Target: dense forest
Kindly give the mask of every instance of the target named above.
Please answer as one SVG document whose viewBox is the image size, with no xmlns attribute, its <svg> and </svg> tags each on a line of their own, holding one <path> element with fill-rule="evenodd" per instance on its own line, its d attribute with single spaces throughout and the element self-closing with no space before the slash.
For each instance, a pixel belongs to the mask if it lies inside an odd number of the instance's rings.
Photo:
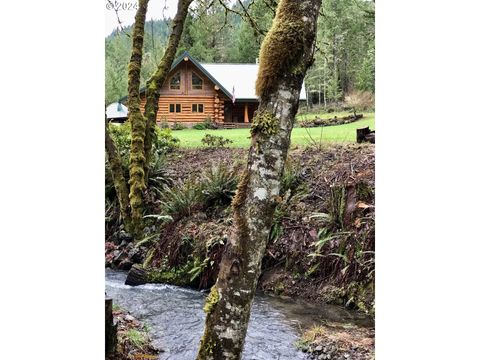
<svg viewBox="0 0 480 360">
<path fill-rule="evenodd" d="M 315 56 L 315 62 L 306 75 L 305 82 L 313 103 L 329 104 L 343 99 L 348 94 L 355 90 L 375 92 L 375 56 L 374 9 L 372 1 L 356 0 L 324 0 L 318 22 L 317 37 L 317 50 Z M 255 63 L 259 56 L 260 45 L 266 32 L 270 26 L 274 15 L 272 9 L 263 2 L 254 3 L 250 8 L 250 15 L 254 22 L 255 26 L 243 20 L 239 14 L 232 12 L 225 14 L 225 10 L 219 2 L 214 2 L 212 6 L 200 5 L 188 14 L 180 44 L 177 50 L 177 56 L 187 49 L 193 57 L 203 62 Z M 114 32 L 105 39 L 105 91 L 107 104 L 115 101 L 127 94 L 127 68 L 131 50 L 131 37 L 132 26 L 120 32 Z M 171 19 L 165 20 L 148 20 L 145 25 L 144 54 L 141 72 L 141 85 L 143 86 L 157 66 L 163 54 L 167 41 Z M 240 13 L 239 5 L 235 4 L 232 9 Z"/>
</svg>

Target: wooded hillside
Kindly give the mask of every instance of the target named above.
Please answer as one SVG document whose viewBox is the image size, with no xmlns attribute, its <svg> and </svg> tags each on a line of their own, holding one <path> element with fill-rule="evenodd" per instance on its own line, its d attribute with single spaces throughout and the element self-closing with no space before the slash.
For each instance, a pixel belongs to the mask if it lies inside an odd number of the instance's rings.
<svg viewBox="0 0 480 360">
<path fill-rule="evenodd" d="M 318 26 L 316 60 L 306 77 L 305 81 L 308 89 L 313 92 L 312 100 L 316 103 L 323 100 L 326 93 L 327 104 L 342 99 L 351 91 L 360 90 L 375 91 L 374 82 L 375 51 L 374 40 L 374 9 L 372 1 L 358 0 L 324 0 Z M 256 28 L 233 12 L 228 13 L 228 23 L 225 22 L 225 9 L 216 1 L 210 8 L 200 6 L 188 15 L 181 43 L 177 51 L 177 56 L 186 50 L 195 58 L 201 62 L 217 62 L 254 63 L 259 56 L 259 48 L 265 32 L 271 25 L 273 13 L 263 2 L 253 3 L 250 12 Z M 123 32 L 113 33 L 105 39 L 105 58 L 106 62 L 105 79 L 106 104 L 113 102 L 127 94 L 127 67 L 131 50 L 131 26 L 125 28 Z M 147 20 L 145 27 L 144 56 L 141 74 L 141 87 L 152 74 L 163 54 L 168 34 L 168 26 L 172 20 Z M 238 10 L 236 4 L 232 10 Z"/>
</svg>

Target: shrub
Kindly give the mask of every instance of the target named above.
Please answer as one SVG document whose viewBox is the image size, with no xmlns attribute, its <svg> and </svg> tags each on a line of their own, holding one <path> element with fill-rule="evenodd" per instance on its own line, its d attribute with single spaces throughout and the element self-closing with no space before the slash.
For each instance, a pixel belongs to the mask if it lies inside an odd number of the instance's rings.
<svg viewBox="0 0 480 360">
<path fill-rule="evenodd" d="M 169 127 L 168 121 L 166 117 L 164 115 L 161 119 L 161 121 L 159 127 L 162 129 L 168 129 Z"/>
<path fill-rule="evenodd" d="M 168 185 L 172 182 L 168 177 L 164 169 L 164 164 L 163 155 L 177 147 L 178 147 L 179 140 L 173 136 L 171 129 L 161 129 L 157 127 L 155 131 L 155 137 L 152 146 L 152 159 L 150 165 L 149 177 L 148 181 L 149 185 L 152 185 L 154 190 L 160 190 L 165 184 Z M 116 145 L 122 160 L 122 164 L 125 178 L 129 179 L 129 159 L 131 140 L 130 124 L 126 123 L 121 125 L 110 125 L 109 130 L 113 140 Z M 114 199 L 116 195 L 114 189 L 110 171 L 108 161 L 105 161 L 105 194 L 107 198 Z"/>
<path fill-rule="evenodd" d="M 210 148 L 215 148 L 224 147 L 225 145 L 233 143 L 233 141 L 229 139 L 225 138 L 221 136 L 217 136 L 209 134 L 206 134 L 201 140 L 204 145 Z"/>
<path fill-rule="evenodd" d="M 178 147 L 180 140 L 174 137 L 171 129 L 161 129 L 158 127 L 156 127 L 155 132 L 156 135 L 154 139 L 153 145 L 153 149 L 152 149 L 154 153 L 163 154 L 169 152 Z"/>
<path fill-rule="evenodd" d="M 197 130 L 214 129 L 218 129 L 218 124 L 211 119 L 211 117 L 206 117 L 203 122 L 195 124 L 192 128 Z"/>
<path fill-rule="evenodd" d="M 187 128 L 186 126 L 181 123 L 176 122 L 172 125 L 171 129 L 174 130 L 183 130 Z"/>
<path fill-rule="evenodd" d="M 162 214 L 169 215 L 173 217 L 179 218 L 190 215 L 199 202 L 199 192 L 197 187 L 193 183 L 189 182 L 184 183 L 182 182 L 173 187 L 168 187 L 163 190 L 163 198 L 161 202 L 161 208 Z"/>
<path fill-rule="evenodd" d="M 130 149 L 131 139 L 131 133 L 130 124 L 128 122 L 121 124 L 110 124 L 109 129 L 112 139 L 116 145 L 120 155 L 124 161 L 124 165 L 128 165 L 128 158 Z"/>
<path fill-rule="evenodd" d="M 198 124 L 194 124 L 192 127 L 193 129 L 198 130 L 205 130 L 206 128 L 205 124 L 203 123 L 196 123 Z"/>
<path fill-rule="evenodd" d="M 199 189 L 205 206 L 229 205 L 235 193 L 238 181 L 235 169 L 231 169 L 227 166 L 222 164 L 223 165 L 213 166 L 204 172 L 201 176 L 199 184 Z"/>
<path fill-rule="evenodd" d="M 112 137 L 117 147 L 125 166 L 128 166 L 128 161 L 131 142 L 131 130 L 130 125 L 128 122 L 121 125 L 110 125 L 109 129 Z M 152 152 L 160 154 L 168 152 L 179 146 L 179 139 L 174 137 L 170 129 L 162 129 L 156 126 L 155 131 L 155 135 L 152 146 Z"/>
<path fill-rule="evenodd" d="M 210 116 L 209 116 L 204 119 L 203 124 L 204 124 L 206 129 L 218 129 L 218 124 L 212 120 Z"/>
</svg>

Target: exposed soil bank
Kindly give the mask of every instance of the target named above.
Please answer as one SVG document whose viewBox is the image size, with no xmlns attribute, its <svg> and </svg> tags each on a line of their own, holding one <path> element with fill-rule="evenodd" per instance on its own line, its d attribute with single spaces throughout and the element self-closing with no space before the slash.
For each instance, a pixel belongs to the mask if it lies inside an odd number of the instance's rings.
<svg viewBox="0 0 480 360">
<path fill-rule="evenodd" d="M 301 340 L 297 344 L 298 347 L 310 355 L 310 359 L 321 360 L 329 359 L 334 360 L 344 360 L 348 359 L 357 360 L 370 360 L 374 359 L 374 330 L 370 328 L 362 328 L 352 325 L 348 325 L 337 323 L 328 323 L 320 326 L 315 326 L 306 331 L 303 335 Z"/>
<path fill-rule="evenodd" d="M 117 307 L 113 310 L 114 322 L 117 328 L 117 342 L 116 353 L 108 356 L 105 360 L 139 360 L 156 359 L 160 350 L 154 347 L 151 343 L 151 339 L 145 326 L 128 312 Z"/>
<path fill-rule="evenodd" d="M 294 149 L 290 151 L 290 158 L 282 183 L 282 190 L 268 247 L 263 262 L 263 273 L 258 286 L 263 291 L 305 299 L 313 303 L 326 302 L 340 304 L 374 314 L 374 144 L 357 145 L 331 145 L 320 148 Z M 176 150 L 167 156 L 163 180 L 177 194 L 183 194 L 181 199 L 166 195 L 164 188 L 149 191 L 145 196 L 147 205 L 146 214 L 164 214 L 167 209 L 174 220 L 167 222 L 153 219 L 148 225 L 146 241 L 140 246 L 134 246 L 129 237 L 114 221 L 107 222 L 106 255 L 106 266 L 128 270 L 134 264 L 141 264 L 148 272 L 147 282 L 163 282 L 206 289 L 214 283 L 224 244 L 233 230 L 229 202 L 232 185 L 229 181 L 238 175 L 246 159 L 246 149 L 221 149 Z M 205 192 L 217 196 L 211 201 L 205 200 Z M 109 218 L 115 218 L 115 208 Z M 216 172 L 211 167 L 224 169 Z M 191 197 L 183 196 L 191 193 Z"/>
</svg>

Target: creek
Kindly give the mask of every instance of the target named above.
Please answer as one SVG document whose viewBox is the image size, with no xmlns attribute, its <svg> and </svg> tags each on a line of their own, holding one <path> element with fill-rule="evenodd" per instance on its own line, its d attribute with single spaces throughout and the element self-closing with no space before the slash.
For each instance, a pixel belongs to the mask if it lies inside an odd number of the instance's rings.
<svg viewBox="0 0 480 360">
<path fill-rule="evenodd" d="M 126 273 L 106 270 L 106 293 L 116 303 L 150 327 L 150 334 L 156 347 L 163 350 L 159 355 L 159 360 L 194 360 L 203 331 L 205 316 L 203 309 L 204 301 L 207 294 L 203 292 L 164 284 L 148 284 L 134 287 L 125 285 Z M 280 298 L 257 293 L 254 300 L 243 355 L 243 360 L 272 360 L 307 359 L 307 355 L 296 349 L 295 344 L 301 331 L 316 323 L 320 323 L 325 320 L 343 323 L 350 323 L 362 326 L 371 326 L 373 321 L 364 315 L 333 305 L 313 305 L 303 302 Z"/>
</svg>

